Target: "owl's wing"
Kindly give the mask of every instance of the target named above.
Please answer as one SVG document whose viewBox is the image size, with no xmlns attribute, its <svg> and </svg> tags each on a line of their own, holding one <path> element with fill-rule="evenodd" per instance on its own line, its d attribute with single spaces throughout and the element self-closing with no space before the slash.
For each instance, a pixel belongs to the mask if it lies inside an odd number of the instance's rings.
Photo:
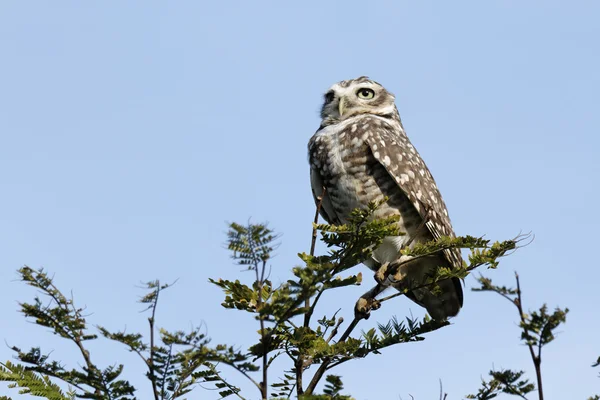
<svg viewBox="0 0 600 400">
<path fill-rule="evenodd" d="M 435 182 L 430 172 L 422 159 L 403 131 L 399 133 L 391 126 L 386 123 L 375 127 L 369 133 L 366 141 L 374 157 L 386 170 L 405 194 L 419 213 L 426 221 L 426 226 L 435 239 L 445 236 L 455 237 L 447 209 Z M 462 258 L 459 249 L 444 250 L 445 255 L 452 266 L 462 266 Z"/>
</svg>

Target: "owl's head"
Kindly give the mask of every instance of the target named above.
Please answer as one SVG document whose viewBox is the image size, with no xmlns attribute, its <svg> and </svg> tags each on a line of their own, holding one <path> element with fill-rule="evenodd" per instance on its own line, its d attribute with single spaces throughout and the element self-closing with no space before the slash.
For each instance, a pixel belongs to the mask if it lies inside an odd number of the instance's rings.
<svg viewBox="0 0 600 400">
<path fill-rule="evenodd" d="M 394 103 L 395 99 L 394 95 L 386 90 L 383 86 L 367 77 L 363 76 L 355 79 L 342 81 L 335 84 L 324 94 L 324 103 L 321 110 L 322 126 L 331 125 L 360 114 L 369 114 L 392 118 L 399 120 L 398 112 Z"/>
</svg>

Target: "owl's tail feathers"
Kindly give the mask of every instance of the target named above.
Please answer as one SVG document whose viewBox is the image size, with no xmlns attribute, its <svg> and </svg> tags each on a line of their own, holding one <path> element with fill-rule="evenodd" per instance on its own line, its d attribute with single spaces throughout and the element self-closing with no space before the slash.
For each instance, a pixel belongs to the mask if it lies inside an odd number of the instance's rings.
<svg viewBox="0 0 600 400">
<path fill-rule="evenodd" d="M 441 293 L 437 295 L 433 293 L 430 289 L 424 288 L 414 290 L 406 294 L 407 297 L 423 307 L 426 308 L 430 316 L 434 319 L 440 321 L 456 316 L 463 304 L 463 293 L 460 279 L 456 278 L 453 278 L 437 282 L 441 289 Z"/>
</svg>

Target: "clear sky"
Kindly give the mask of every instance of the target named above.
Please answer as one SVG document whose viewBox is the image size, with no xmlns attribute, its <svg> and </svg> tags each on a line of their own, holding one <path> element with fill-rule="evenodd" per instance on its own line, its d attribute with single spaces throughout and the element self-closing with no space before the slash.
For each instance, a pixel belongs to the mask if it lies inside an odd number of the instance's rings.
<svg viewBox="0 0 600 400">
<path fill-rule="evenodd" d="M 544 302 L 572 309 L 559 336 L 543 353 L 546 399 L 583 399 L 600 391 L 598 372 L 589 366 L 600 356 L 599 273 L 597 257 L 600 107 L 600 3 L 592 1 L 381 1 L 298 2 L 171 1 L 4 1 L 0 3 L 0 340 L 23 348 L 36 344 L 70 365 L 80 362 L 74 349 L 17 314 L 17 301 L 30 300 L 35 292 L 17 281 L 15 270 L 24 264 L 53 272 L 57 283 L 90 311 L 89 321 L 112 329 L 145 330 L 147 322 L 137 301 L 139 281 L 179 279 L 175 289 L 165 293 L 158 313 L 159 325 L 175 331 L 203 322 L 214 341 L 247 346 L 257 329 L 256 322 L 238 312 L 221 309 L 222 292 L 208 283 L 208 277 L 252 280 L 232 264 L 225 246 L 226 221 L 267 221 L 284 236 L 271 267 L 274 282 L 288 279 L 290 267 L 299 263 L 295 253 L 308 249 L 314 208 L 309 186 L 306 143 L 319 124 L 318 112 L 324 90 L 339 80 L 368 75 L 395 93 L 406 130 L 433 173 L 448 206 L 456 232 L 503 240 L 524 231 L 534 231 L 536 240 L 487 274 L 500 284 L 511 284 L 514 270 L 521 275 L 527 308 L 537 308 Z M 527 350 L 520 342 L 514 307 L 496 295 L 467 292 L 463 309 L 450 327 L 430 334 L 424 342 L 399 346 L 340 367 L 348 391 L 358 399 L 437 399 L 440 379 L 451 400 L 476 391 L 481 378 L 493 367 L 524 369 L 534 378 Z M 119 361 L 132 365 L 123 375 L 142 389 L 140 399 L 149 395 L 141 363 L 117 344 L 98 341 L 90 344 L 93 357 L 100 366 Z M 401 297 L 387 304 L 361 327 L 365 329 L 390 316 L 421 315 L 422 309 Z M 341 308 L 348 313 L 364 287 L 354 287 L 323 298 L 323 313 Z M 13 357 L 8 347 L 0 347 L 0 360 Z M 216 392 L 199 392 L 197 398 L 219 398 Z M 368 283 L 371 274 L 360 265 Z"/>
</svg>

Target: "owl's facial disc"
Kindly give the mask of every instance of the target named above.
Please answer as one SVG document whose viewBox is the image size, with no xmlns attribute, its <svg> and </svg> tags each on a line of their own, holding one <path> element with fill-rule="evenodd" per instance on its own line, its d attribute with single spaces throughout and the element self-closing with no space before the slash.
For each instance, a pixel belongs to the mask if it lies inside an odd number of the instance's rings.
<svg viewBox="0 0 600 400">
<path fill-rule="evenodd" d="M 387 115 L 395 111 L 394 96 L 377 83 L 366 78 L 362 77 L 353 80 L 340 82 L 332 86 L 328 92 L 324 95 L 324 103 L 321 111 L 322 125 L 324 126 L 340 122 L 346 119 L 362 114 Z"/>
<path fill-rule="evenodd" d="M 359 99 L 358 101 L 352 98 L 353 94 L 351 93 L 340 97 L 338 107 L 340 117 L 343 117 L 347 109 L 346 103 L 347 104 L 355 108 L 360 108 L 360 100 L 362 100 L 365 102 L 372 100 L 375 96 L 375 92 L 372 88 L 365 87 L 357 89 L 354 95 Z M 363 102 L 362 106 L 368 106 L 368 104 L 364 103 Z"/>
</svg>

